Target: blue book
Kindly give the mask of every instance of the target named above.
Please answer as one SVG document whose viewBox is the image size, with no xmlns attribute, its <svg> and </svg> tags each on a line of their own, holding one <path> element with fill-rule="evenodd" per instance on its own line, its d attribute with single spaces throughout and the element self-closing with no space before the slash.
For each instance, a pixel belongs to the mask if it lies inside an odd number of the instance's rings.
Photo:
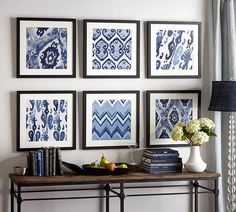
<svg viewBox="0 0 236 212">
<path fill-rule="evenodd" d="M 45 150 L 43 149 L 38 150 L 41 152 L 41 161 L 42 165 L 41 166 L 41 170 L 42 176 L 45 176 Z"/>
<path fill-rule="evenodd" d="M 43 154 L 43 150 L 38 150 L 37 153 L 37 175 L 40 176 L 44 176 L 44 161 Z"/>
<path fill-rule="evenodd" d="M 149 167 L 154 167 L 152 168 L 159 167 L 165 167 L 174 166 L 172 167 L 178 166 L 182 166 L 182 163 L 154 163 L 142 162 L 143 165 Z"/>
<path fill-rule="evenodd" d="M 143 156 L 151 159 L 155 159 L 168 158 L 175 158 L 179 157 L 179 153 L 155 153 L 151 154 L 147 152 L 145 152 L 144 151 Z"/>
</svg>

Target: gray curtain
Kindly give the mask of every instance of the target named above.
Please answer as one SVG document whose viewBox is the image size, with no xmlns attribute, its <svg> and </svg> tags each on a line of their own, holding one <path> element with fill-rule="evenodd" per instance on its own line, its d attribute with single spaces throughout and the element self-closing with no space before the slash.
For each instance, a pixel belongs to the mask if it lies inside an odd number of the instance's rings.
<svg viewBox="0 0 236 212">
<path fill-rule="evenodd" d="M 236 80 L 236 30 L 236 0 L 212 0 L 213 27 L 213 53 L 214 57 L 213 68 L 214 71 L 213 80 Z M 220 212 L 231 211 L 236 212 L 236 209 L 230 210 L 227 209 L 228 201 L 227 199 L 228 195 L 228 186 L 227 182 L 228 174 L 228 133 L 229 129 L 228 126 L 229 114 L 216 112 L 214 116 L 217 127 L 217 136 L 215 144 L 216 160 L 216 167 L 217 171 L 221 173 L 220 194 Z M 236 196 L 236 191 L 234 193 Z M 235 184 L 236 187 L 236 181 Z"/>
</svg>

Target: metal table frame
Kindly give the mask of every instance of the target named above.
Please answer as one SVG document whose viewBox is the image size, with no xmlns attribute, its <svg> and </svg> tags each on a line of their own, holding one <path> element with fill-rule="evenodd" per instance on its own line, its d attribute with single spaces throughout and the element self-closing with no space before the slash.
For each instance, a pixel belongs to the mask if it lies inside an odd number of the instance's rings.
<svg viewBox="0 0 236 212">
<path fill-rule="evenodd" d="M 200 178 L 198 175 L 191 174 L 192 177 L 174 178 L 175 174 L 170 178 L 165 178 L 165 173 L 161 178 L 143 179 L 128 177 L 127 176 L 115 178 L 114 181 L 112 175 L 109 180 L 103 179 L 103 176 L 96 177 L 94 180 L 89 176 L 90 180 L 87 183 L 83 181 L 75 182 L 59 182 L 55 181 L 50 184 L 50 177 L 46 177 L 46 184 L 41 180 L 45 177 L 30 177 L 30 179 L 35 178 L 36 183 L 31 182 L 27 182 L 27 176 L 16 176 L 10 173 L 10 179 L 11 185 L 10 189 L 11 201 L 11 212 L 15 212 L 15 198 L 16 200 L 17 212 L 21 212 L 21 206 L 23 202 L 32 201 L 59 200 L 76 199 L 80 199 L 101 198 L 105 199 L 105 211 L 110 212 L 110 198 L 118 197 L 120 201 L 120 212 L 125 212 L 125 199 L 129 197 L 151 196 L 168 195 L 191 195 L 192 204 L 191 211 L 198 212 L 198 206 L 199 194 L 210 193 L 214 195 L 215 205 L 215 212 L 218 212 L 218 198 L 219 194 L 218 183 L 219 174 L 215 173 L 214 176 Z M 81 195 L 62 197 L 34 198 L 25 198 L 23 194 L 30 193 L 68 192 L 77 191 Z M 138 190 L 142 188 L 149 189 L 157 188 L 178 187 L 186 187 L 186 186 L 190 187 L 189 192 L 168 192 L 146 193 L 139 193 Z M 89 190 L 102 190 L 105 192 L 101 195 L 81 196 L 82 191 L 87 191 Z M 200 181 L 214 181 L 213 189 L 200 185 Z M 187 182 L 187 184 L 183 184 L 169 185 L 168 182 L 181 182 Z M 127 189 L 134 191 L 133 193 L 129 194 L 124 193 Z M 80 185 L 89 185 L 91 188 L 80 188 Z M 166 185 L 155 185 L 155 183 L 159 183 L 163 181 Z M 66 188 L 67 185 L 72 185 L 77 187 L 75 188 Z M 145 185 L 145 183 L 153 183 L 153 185 Z M 36 181 L 41 178 L 39 183 Z M 64 176 L 55 176 L 59 178 Z M 55 186 L 60 187 L 55 189 Z"/>
</svg>

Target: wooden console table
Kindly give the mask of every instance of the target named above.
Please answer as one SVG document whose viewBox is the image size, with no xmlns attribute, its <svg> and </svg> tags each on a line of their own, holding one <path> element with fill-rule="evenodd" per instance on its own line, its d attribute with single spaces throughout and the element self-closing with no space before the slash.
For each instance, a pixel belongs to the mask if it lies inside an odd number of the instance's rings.
<svg viewBox="0 0 236 212">
<path fill-rule="evenodd" d="M 17 212 L 21 212 L 21 205 L 23 202 L 30 201 L 57 200 L 75 199 L 98 198 L 104 198 L 106 203 L 106 212 L 110 211 L 109 200 L 112 197 L 118 197 L 120 200 L 120 212 L 125 212 L 124 202 L 125 198 L 130 197 L 148 196 L 169 195 L 176 195 L 187 194 L 192 196 L 192 211 L 198 212 L 198 195 L 202 193 L 213 193 L 215 200 L 215 212 L 218 212 L 218 197 L 219 193 L 218 186 L 218 179 L 220 174 L 208 171 L 201 173 L 190 173 L 184 172 L 180 173 L 160 174 L 150 174 L 139 171 L 133 171 L 124 175 L 110 176 L 112 175 L 102 176 L 72 175 L 43 177 L 27 176 L 17 176 L 13 174 L 9 174 L 11 185 L 10 191 L 11 199 L 11 212 L 14 212 L 15 205 L 14 200 L 16 197 L 17 208 Z M 182 186 L 188 186 L 192 189 L 187 192 L 173 192 L 145 193 L 138 193 L 138 189 L 132 189 L 136 193 L 127 194 L 126 196 L 125 192 L 127 189 L 138 188 L 151 188 L 149 189 L 157 188 L 156 191 L 158 192 L 158 188 L 163 187 L 179 187 Z M 54 197 L 46 198 L 28 198 L 24 197 L 24 193 L 32 193 L 46 192 L 53 192 L 79 191 L 79 196 Z M 84 196 L 80 194 L 85 190 L 104 190 L 104 194 L 91 196 Z M 212 188 L 210 188 L 200 185 L 200 181 L 214 181 Z M 187 182 L 187 184 L 181 185 L 180 183 L 176 185 L 171 184 L 169 186 L 167 182 L 181 182 L 179 181 Z M 166 185 L 145 185 L 145 183 L 155 183 L 157 182 L 165 182 Z M 66 187 L 68 185 L 74 185 L 74 188 Z M 60 186 L 61 189 L 55 188 L 55 186 Z M 85 184 L 89 186 L 88 188 L 84 188 Z M 92 189 L 91 186 L 97 186 Z M 83 188 L 79 187 L 83 184 Z"/>
</svg>

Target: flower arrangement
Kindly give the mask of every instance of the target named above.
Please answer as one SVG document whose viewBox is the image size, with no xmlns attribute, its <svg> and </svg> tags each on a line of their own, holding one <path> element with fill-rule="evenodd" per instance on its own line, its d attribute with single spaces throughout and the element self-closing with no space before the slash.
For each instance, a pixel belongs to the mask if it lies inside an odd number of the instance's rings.
<svg viewBox="0 0 236 212">
<path fill-rule="evenodd" d="M 186 124 L 182 122 L 180 122 L 177 124 L 175 126 L 172 132 L 172 134 L 171 136 L 173 140 L 178 141 L 185 141 L 191 145 L 192 146 L 200 146 L 200 145 L 209 141 L 209 137 L 212 136 L 216 136 L 216 134 L 212 131 L 215 127 L 215 123 L 211 120 L 207 118 L 198 118 L 200 119 L 192 120 Z"/>
</svg>

